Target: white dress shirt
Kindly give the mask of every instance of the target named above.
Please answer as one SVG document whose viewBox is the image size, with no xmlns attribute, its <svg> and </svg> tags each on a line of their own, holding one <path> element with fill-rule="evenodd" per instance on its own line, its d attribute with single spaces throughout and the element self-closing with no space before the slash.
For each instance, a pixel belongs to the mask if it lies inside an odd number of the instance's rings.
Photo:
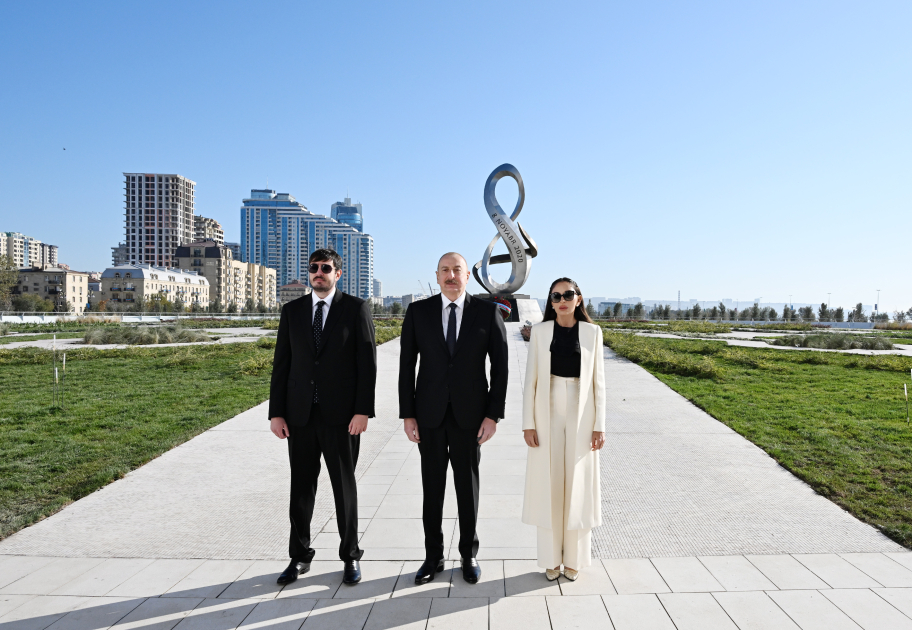
<svg viewBox="0 0 912 630">
<path fill-rule="evenodd" d="M 442 319 L 444 338 L 446 339 L 449 321 L 450 311 L 450 304 L 456 304 L 456 336 L 458 340 L 461 322 L 464 311 L 465 295 L 464 291 L 455 301 L 451 301 L 441 292 L 442 304 L 443 304 Z"/>
<path fill-rule="evenodd" d="M 326 303 L 323 307 L 323 328 L 325 328 L 329 310 L 336 290 L 334 286 L 333 288 L 325 298 L 319 298 L 314 292 L 312 295 L 313 299 L 312 312 L 312 324 L 315 318 L 318 302 L 323 301 Z"/>
</svg>

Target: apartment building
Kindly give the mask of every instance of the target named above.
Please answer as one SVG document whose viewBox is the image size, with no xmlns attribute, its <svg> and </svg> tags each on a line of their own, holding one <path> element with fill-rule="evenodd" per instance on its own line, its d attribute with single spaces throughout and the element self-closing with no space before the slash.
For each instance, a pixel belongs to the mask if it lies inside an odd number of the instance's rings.
<svg viewBox="0 0 912 630">
<path fill-rule="evenodd" d="M 244 308 L 249 298 L 255 306 L 261 304 L 270 309 L 277 307 L 276 272 L 266 266 L 234 260 L 231 249 L 212 240 L 204 240 L 186 244 L 176 249 L 179 266 L 199 273 L 207 278 L 213 294 L 212 301 L 218 301 L 225 310 L 233 303 L 239 310 Z"/>
<path fill-rule="evenodd" d="M 284 304 L 304 296 L 311 293 L 312 289 L 308 285 L 301 283 L 298 279 L 294 279 L 291 283 L 286 284 L 279 287 L 279 303 Z"/>
<path fill-rule="evenodd" d="M 124 225 L 124 243 L 113 252 L 115 267 L 127 257 L 129 264 L 144 264 L 162 267 L 171 267 L 176 264 L 175 257 L 177 247 L 194 240 L 195 226 L 195 182 L 178 174 L 138 173 L 123 173 L 125 206 Z"/>
<path fill-rule="evenodd" d="M 157 295 L 173 303 L 180 301 L 186 306 L 197 305 L 206 309 L 210 302 L 210 286 L 208 280 L 197 272 L 185 269 L 155 266 L 143 263 L 110 267 L 101 273 L 100 290 L 96 293 L 98 301 L 107 301 L 113 304 L 134 304 L 142 300 L 147 305 Z"/>
<path fill-rule="evenodd" d="M 197 215 L 194 218 L 194 241 L 200 241 L 209 240 L 213 241 L 219 246 L 224 245 L 224 232 L 220 223 L 216 220 Z"/>
<path fill-rule="evenodd" d="M 12 289 L 13 296 L 22 295 L 36 295 L 41 298 L 53 301 L 56 312 L 68 312 L 80 315 L 84 312 L 89 301 L 89 273 L 76 271 L 56 266 L 44 265 L 19 269 L 17 284 Z"/>
<path fill-rule="evenodd" d="M 58 262 L 58 246 L 47 244 L 33 238 L 17 232 L 0 232 L 0 256 L 10 256 L 17 267 L 21 268 L 43 266 L 56 266 Z"/>
</svg>

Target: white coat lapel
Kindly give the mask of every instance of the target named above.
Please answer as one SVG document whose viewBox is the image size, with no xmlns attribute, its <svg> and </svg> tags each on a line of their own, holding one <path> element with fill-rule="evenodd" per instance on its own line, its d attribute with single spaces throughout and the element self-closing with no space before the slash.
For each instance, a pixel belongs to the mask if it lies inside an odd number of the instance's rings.
<svg viewBox="0 0 912 630">
<path fill-rule="evenodd" d="M 577 426 L 581 426 L 579 422 L 582 418 L 585 408 L 586 398 L 591 390 L 591 385 L 593 378 L 593 349 L 591 328 L 582 321 L 579 325 L 580 348 L 581 366 L 579 386 L 579 396 L 577 418 Z"/>
</svg>

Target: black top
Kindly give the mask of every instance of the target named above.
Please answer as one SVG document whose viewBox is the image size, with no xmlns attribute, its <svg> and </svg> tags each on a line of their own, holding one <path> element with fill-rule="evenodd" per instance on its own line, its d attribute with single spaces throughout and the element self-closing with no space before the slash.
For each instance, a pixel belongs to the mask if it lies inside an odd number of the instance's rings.
<svg viewBox="0 0 912 630">
<path fill-rule="evenodd" d="M 555 320 L 553 337 L 550 348 L 551 356 L 551 375 L 565 377 L 580 377 L 581 369 L 581 360 L 579 338 L 579 324 L 578 320 L 572 327 L 567 328 L 560 326 Z"/>
</svg>

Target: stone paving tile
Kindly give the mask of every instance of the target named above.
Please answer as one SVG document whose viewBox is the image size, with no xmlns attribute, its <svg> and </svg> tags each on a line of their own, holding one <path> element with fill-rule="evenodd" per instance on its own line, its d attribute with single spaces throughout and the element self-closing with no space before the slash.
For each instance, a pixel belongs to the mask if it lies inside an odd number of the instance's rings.
<svg viewBox="0 0 912 630">
<path fill-rule="evenodd" d="M 789 590 L 770 592 L 766 594 L 793 620 L 797 623 L 802 630 L 859 630 L 859 626 L 854 622 L 820 592 L 815 590 Z"/>
<path fill-rule="evenodd" d="M 105 630 L 118 622 L 144 602 L 145 598 L 111 597 L 90 597 L 74 610 L 68 613 L 50 626 L 48 630 Z"/>
<path fill-rule="evenodd" d="M 551 596 L 547 597 L 548 610 L 553 630 L 580 630 L 586 628 L 611 628 L 611 622 L 601 597 L 596 595 L 587 595 L 574 597 L 557 597 Z"/>
<path fill-rule="evenodd" d="M 453 562 L 448 562 L 444 571 L 436 574 L 433 580 L 426 584 L 418 585 L 414 582 L 415 576 L 423 561 L 406 561 L 397 581 L 392 597 L 444 598 L 449 596 Z"/>
<path fill-rule="evenodd" d="M 737 630 L 737 627 L 717 601 L 708 593 L 668 593 L 657 595 L 678 630 Z"/>
<path fill-rule="evenodd" d="M 759 591 L 754 592 L 736 592 L 714 593 L 713 596 L 740 630 L 801 630 L 766 593 Z"/>
<path fill-rule="evenodd" d="M 795 558 L 828 584 L 832 588 L 866 588 L 882 586 L 881 584 L 836 554 L 794 554 Z"/>
<path fill-rule="evenodd" d="M 67 595 L 101 596 L 106 594 L 143 569 L 152 564 L 153 560 L 149 559 L 108 559 L 90 569 L 86 572 L 56 589 L 52 594 Z"/>
<path fill-rule="evenodd" d="M 637 594 L 633 595 L 602 596 L 615 630 L 675 630 L 675 627 L 657 596 L 653 594 Z"/>
<path fill-rule="evenodd" d="M 0 618 L 0 627 L 4 630 L 42 630 L 60 619 L 69 612 L 76 609 L 91 598 L 68 596 L 48 596 L 34 597 L 23 603 Z"/>
<path fill-rule="evenodd" d="M 62 587 L 102 563 L 104 559 L 92 558 L 57 558 L 0 590 L 4 594 L 23 594 L 44 595 L 49 594 Z"/>
<path fill-rule="evenodd" d="M 334 514 L 323 528 L 321 532 L 327 532 L 338 533 L 338 523 Z M 370 518 L 360 518 L 359 516 L 357 529 L 358 533 L 364 533 L 371 520 Z"/>
<path fill-rule="evenodd" d="M 449 597 L 490 597 L 500 598 L 505 596 L 504 579 L 504 569 L 502 561 L 488 561 L 480 564 L 482 571 L 481 577 L 476 585 L 470 584 L 466 582 L 463 576 L 460 564 L 454 561 L 451 572 Z"/>
<path fill-rule="evenodd" d="M 655 567 L 648 559 L 642 558 L 632 559 L 603 559 L 602 562 L 618 594 L 657 593 L 670 592 L 669 588 Z"/>
<path fill-rule="evenodd" d="M 373 561 L 361 562 L 362 581 L 355 585 L 347 585 L 343 583 L 334 595 L 334 599 L 378 599 L 391 597 L 396 585 L 403 566 L 403 562 Z"/>
<path fill-rule="evenodd" d="M 433 599 L 426 628 L 426 630 L 464 630 L 468 628 L 485 628 L 488 624 L 488 608 L 489 600 L 485 598 L 449 598 L 445 599 Z"/>
<path fill-rule="evenodd" d="M 912 619 L 912 589 L 908 588 L 876 588 L 871 590 L 904 614 Z"/>
<path fill-rule="evenodd" d="M 489 606 L 489 623 L 490 630 L 552 630 L 545 596 L 528 596 L 522 597 L 491 598 Z"/>
<path fill-rule="evenodd" d="M 912 587 L 912 571 L 884 555 L 879 553 L 854 553 L 852 554 L 841 554 L 841 557 L 872 578 L 885 587 Z"/>
<path fill-rule="evenodd" d="M 118 630 L 169 630 L 173 628 L 197 606 L 205 600 L 198 598 L 151 598 L 146 600 L 116 624 L 112 627 Z"/>
<path fill-rule="evenodd" d="M 375 602 L 371 609 L 363 630 L 389 630 L 393 629 L 402 630 L 425 630 L 431 607 L 431 598 L 402 598 L 401 599 L 383 600 Z"/>
<path fill-rule="evenodd" d="M 140 597 L 156 597 L 166 592 L 203 563 L 203 560 L 163 559 L 154 561 L 108 592 L 109 596 Z"/>
<path fill-rule="evenodd" d="M 50 563 L 56 559 L 44 556 L 0 556 L 0 589 L 1 589 Z"/>
<path fill-rule="evenodd" d="M 493 498 L 486 497 L 479 500 L 479 505 L 478 518 L 500 518 L 521 519 L 522 513 L 523 495 L 499 495 Z M 445 502 L 445 511 L 447 504 L 451 502 Z"/>
<path fill-rule="evenodd" d="M 372 600 L 324 600 L 320 599 L 312 610 L 302 626 L 302 630 L 338 630 L 350 628 L 363 628 L 373 604 Z"/>
<path fill-rule="evenodd" d="M 912 570 L 912 552 L 905 551 L 907 552 L 885 553 L 886 556 L 899 563 L 908 569 Z"/>
<path fill-rule="evenodd" d="M 364 549 L 375 548 L 420 548 L 423 554 L 424 534 L 422 519 L 416 518 L 378 519 L 374 518 L 359 542 Z M 444 519 L 442 525 L 445 537 L 451 536 L 455 523 L 455 519 Z"/>
<path fill-rule="evenodd" d="M 745 558 L 757 568 L 779 589 L 794 589 L 809 590 L 829 588 L 829 585 L 790 555 L 750 555 Z"/>
<path fill-rule="evenodd" d="M 652 563 L 659 572 L 665 582 L 673 592 L 709 592 L 725 590 L 700 561 L 696 558 L 653 558 Z"/>
<path fill-rule="evenodd" d="M 491 547 L 487 545 L 480 547 L 477 557 L 479 561 L 495 559 L 508 560 L 522 560 L 529 559 L 533 560 L 537 558 L 537 547 Z M 455 544 L 451 549 L 448 559 L 456 560 L 460 559 L 458 548 Z"/>
<path fill-rule="evenodd" d="M 544 574 L 544 570 L 538 567 L 534 560 L 504 560 L 505 592 L 507 596 L 551 596 L 560 595 L 560 588 L 557 581 L 548 581 Z"/>
<path fill-rule="evenodd" d="M 869 589 L 849 588 L 851 589 L 834 589 L 820 592 L 828 599 L 860 626 L 866 630 L 912 630 L 912 620 Z"/>
<path fill-rule="evenodd" d="M 776 590 L 776 586 L 755 566 L 742 556 L 703 556 L 698 559 L 726 591 L 749 591 Z"/>
<path fill-rule="evenodd" d="M 36 597 L 35 595 L 4 594 L 6 595 L 0 595 L 0 618 L 9 613 L 26 602 Z"/>
<path fill-rule="evenodd" d="M 377 509 L 374 518 L 414 518 L 418 519 L 422 518 L 423 502 L 423 494 L 387 494 Z M 444 501 L 443 517 L 447 519 L 455 519 L 457 515 L 457 505 L 455 501 Z"/>
<path fill-rule="evenodd" d="M 238 627 L 241 623 L 254 609 L 260 600 L 254 599 L 206 599 L 196 607 L 174 627 L 178 630 L 230 630 Z"/>
<path fill-rule="evenodd" d="M 216 597 L 220 598 L 243 599 L 273 599 L 278 592 L 282 590 L 282 586 L 276 583 L 276 579 L 288 564 L 286 560 L 280 561 L 255 561 L 227 588 Z"/>
<path fill-rule="evenodd" d="M 315 599 L 304 599 L 292 598 L 260 601 L 253 610 L 243 621 L 239 628 L 278 630 L 298 630 L 317 602 Z"/>
<path fill-rule="evenodd" d="M 562 595 L 569 596 L 596 595 L 615 595 L 616 591 L 606 571 L 597 559 L 591 566 L 581 569 L 577 581 L 571 581 L 562 576 L 558 580 Z"/>
<path fill-rule="evenodd" d="M 480 544 L 486 548 L 501 547 L 505 548 L 512 547 L 536 547 L 537 543 L 536 527 L 523 523 L 519 518 L 478 518 L 476 528 Z"/>
<path fill-rule="evenodd" d="M 173 598 L 185 597 L 203 599 L 217 597 L 254 563 L 249 560 L 244 561 L 230 560 L 207 560 L 190 573 L 162 595 L 162 597 Z"/>
<path fill-rule="evenodd" d="M 310 571 L 306 573 L 280 591 L 277 598 L 281 599 L 288 598 L 320 600 L 325 599 L 332 599 L 342 584 L 343 570 L 343 564 L 340 560 L 332 561 L 315 561 L 311 563 Z"/>
</svg>

